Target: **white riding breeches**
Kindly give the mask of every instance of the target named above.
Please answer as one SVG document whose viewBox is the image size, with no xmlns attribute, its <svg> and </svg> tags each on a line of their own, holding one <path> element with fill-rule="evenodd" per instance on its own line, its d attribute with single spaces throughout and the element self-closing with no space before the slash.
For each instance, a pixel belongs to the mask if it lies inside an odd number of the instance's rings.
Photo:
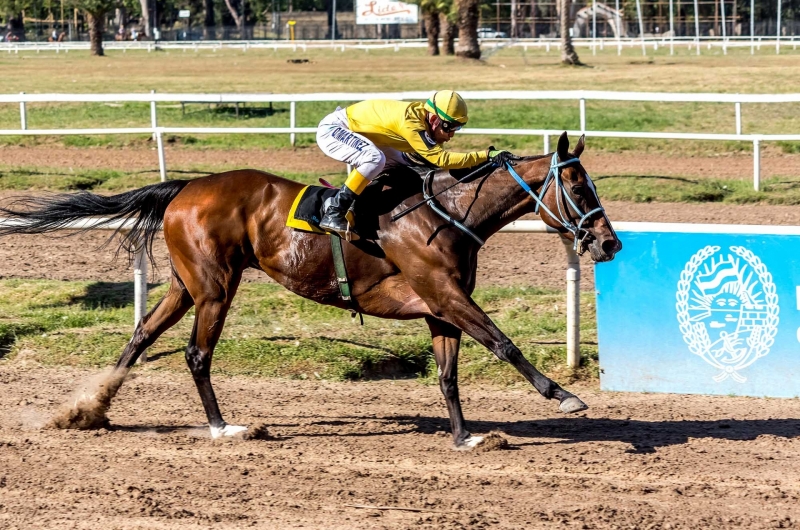
<svg viewBox="0 0 800 530">
<path fill-rule="evenodd" d="M 390 167 L 394 165 L 408 165 L 401 152 L 391 148 L 380 149 L 371 141 L 365 137 L 350 130 L 346 110 L 338 107 L 334 112 L 325 117 L 319 124 L 316 137 L 317 143 L 320 148 L 325 154 L 334 159 L 352 165 L 365 179 L 372 180 L 379 175 L 386 165 Z"/>
</svg>

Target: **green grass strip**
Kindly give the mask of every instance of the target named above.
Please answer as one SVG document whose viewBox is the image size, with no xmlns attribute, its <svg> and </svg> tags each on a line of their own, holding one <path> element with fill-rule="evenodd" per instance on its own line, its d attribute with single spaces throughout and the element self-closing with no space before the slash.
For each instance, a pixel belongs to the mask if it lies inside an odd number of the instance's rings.
<svg viewBox="0 0 800 530">
<path fill-rule="evenodd" d="M 365 317 L 365 326 L 357 326 L 346 311 L 318 304 L 299 297 L 272 283 L 243 283 L 231 309 L 224 332 L 215 353 L 213 369 L 217 373 L 289 378 L 316 378 L 338 380 L 415 377 L 429 383 L 436 380 L 429 330 L 423 321 L 396 321 Z M 99 367 L 113 364 L 130 338 L 133 318 L 133 283 L 64 282 L 39 280 L 1 280 L 0 291 L 0 356 L 8 363 L 23 359 L 49 365 Z M 598 371 L 593 295 L 585 294 L 582 300 L 582 340 L 583 366 L 573 373 L 566 368 L 564 292 L 531 288 L 483 288 L 475 292 L 475 299 L 541 371 L 560 378 L 596 379 Z M 487 350 L 467 336 L 462 342 L 459 373 L 462 380 L 508 384 L 522 383 L 522 378 L 512 367 L 498 360 Z M 186 370 L 183 353 L 192 329 L 193 315 L 191 311 L 178 325 L 166 332 L 148 352 L 153 369 Z M 151 288 L 149 302 L 151 306 L 165 293 L 167 285 Z"/>
</svg>

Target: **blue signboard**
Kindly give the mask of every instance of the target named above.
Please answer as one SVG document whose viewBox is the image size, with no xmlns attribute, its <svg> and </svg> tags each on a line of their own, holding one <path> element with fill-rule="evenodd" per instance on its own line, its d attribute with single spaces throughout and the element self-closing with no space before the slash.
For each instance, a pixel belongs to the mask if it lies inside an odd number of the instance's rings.
<svg viewBox="0 0 800 530">
<path fill-rule="evenodd" d="M 706 225 L 689 228 L 697 232 L 651 231 L 618 231 L 624 246 L 613 261 L 595 265 L 601 389 L 608 390 L 788 397 L 800 396 L 800 232 L 796 227 L 760 227 L 769 233 L 754 233 L 755 227 L 727 227 L 727 232 Z"/>
</svg>

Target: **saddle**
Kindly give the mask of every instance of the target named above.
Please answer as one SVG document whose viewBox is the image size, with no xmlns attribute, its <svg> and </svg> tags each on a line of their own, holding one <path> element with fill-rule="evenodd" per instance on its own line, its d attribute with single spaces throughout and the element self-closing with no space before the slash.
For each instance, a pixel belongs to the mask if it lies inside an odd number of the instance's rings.
<svg viewBox="0 0 800 530">
<path fill-rule="evenodd" d="M 325 206 L 325 202 L 330 199 L 337 193 L 338 189 L 321 186 L 310 185 L 303 188 L 296 197 L 291 208 L 286 222 L 286 226 L 299 230 L 323 234 L 326 233 L 323 229 L 319 228 Z"/>
<path fill-rule="evenodd" d="M 378 240 L 378 219 L 381 215 L 390 212 L 406 199 L 419 193 L 422 188 L 422 176 L 411 168 L 399 167 L 383 173 L 370 183 L 354 203 L 348 215 L 352 224 L 356 226 L 361 238 L 374 241 Z M 286 220 L 286 226 L 298 230 L 321 234 L 328 233 L 319 227 L 327 201 L 335 195 L 338 189 L 326 186 L 310 185 L 300 190 L 293 203 Z"/>
</svg>

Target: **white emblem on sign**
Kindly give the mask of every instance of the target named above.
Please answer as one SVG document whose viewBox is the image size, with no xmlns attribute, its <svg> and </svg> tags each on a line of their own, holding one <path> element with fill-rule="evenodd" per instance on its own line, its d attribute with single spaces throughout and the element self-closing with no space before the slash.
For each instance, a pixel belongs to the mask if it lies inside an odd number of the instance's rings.
<svg viewBox="0 0 800 530">
<path fill-rule="evenodd" d="M 749 250 L 740 246 L 731 246 L 727 255 L 720 253 L 720 246 L 706 246 L 693 255 L 682 272 L 677 287 L 677 317 L 681 333 L 690 351 L 721 371 L 713 380 L 720 382 L 730 377 L 741 384 L 747 379 L 738 372 L 768 354 L 777 333 L 779 320 L 778 298 L 771 274 L 761 260 Z"/>
</svg>

